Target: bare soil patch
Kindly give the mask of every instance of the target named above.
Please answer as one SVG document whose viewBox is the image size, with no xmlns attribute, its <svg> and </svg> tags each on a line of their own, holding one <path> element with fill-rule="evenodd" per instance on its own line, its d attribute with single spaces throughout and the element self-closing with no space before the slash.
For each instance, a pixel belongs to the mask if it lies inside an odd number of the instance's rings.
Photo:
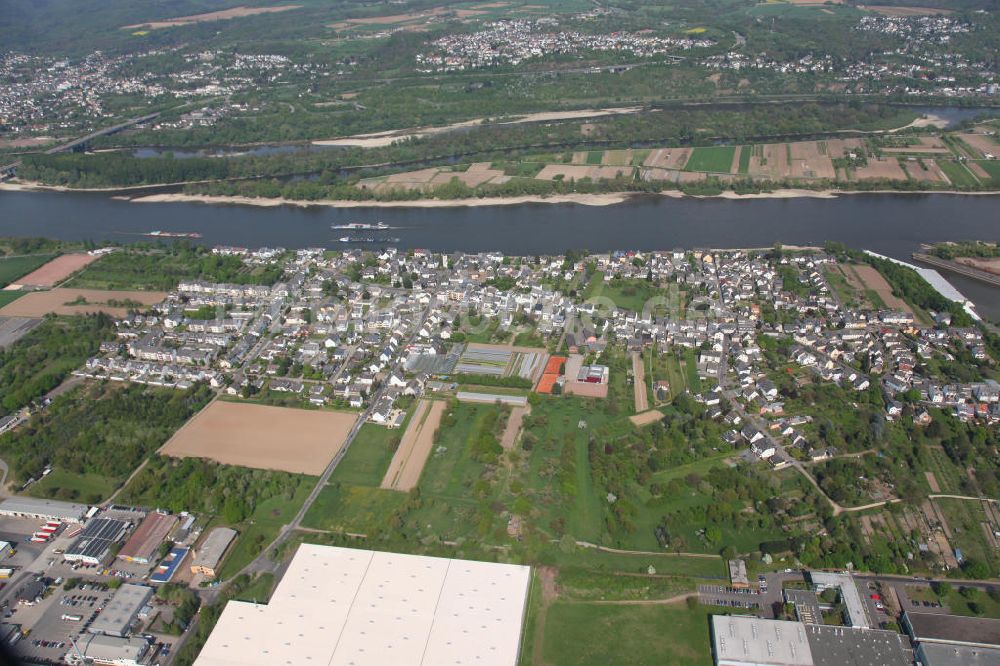
<svg viewBox="0 0 1000 666">
<path fill-rule="evenodd" d="M 642 427 L 658 421 L 664 418 L 664 414 L 657 410 L 651 410 L 628 417 L 632 423 L 638 427 Z"/>
<path fill-rule="evenodd" d="M 831 158 L 822 153 L 817 142 L 810 141 L 806 142 L 797 142 L 789 144 L 792 160 L 790 165 L 792 177 L 811 179 L 835 179 L 836 173 Z"/>
<path fill-rule="evenodd" d="M 974 134 L 961 134 L 960 138 L 973 149 L 979 153 L 976 158 L 985 158 L 987 153 L 991 154 L 995 156 L 1000 155 L 1000 146 L 994 137 L 984 134 L 972 133 Z"/>
<path fill-rule="evenodd" d="M 870 289 L 877 293 L 880 297 L 890 309 L 899 310 L 912 313 L 912 309 L 901 299 L 893 295 L 891 287 L 885 279 L 874 267 L 864 264 L 859 264 L 851 267 L 851 269 L 858 277 L 867 289 Z"/>
<path fill-rule="evenodd" d="M 161 454 L 179 458 L 191 457 L 206 458 L 225 464 L 314 475 L 321 474 L 333 458 L 341 449 L 358 417 L 356 413 L 318 410 L 307 410 L 216 400 L 185 424 L 160 450 Z"/>
<path fill-rule="evenodd" d="M 517 438 L 522 428 L 524 415 L 529 411 L 530 407 L 514 407 L 511 411 L 510 415 L 500 442 L 502 447 L 506 450 L 512 450 L 516 443 Z"/>
<path fill-rule="evenodd" d="M 117 318 L 125 317 L 128 313 L 128 306 L 109 305 L 109 301 L 118 302 L 134 301 L 146 306 L 153 305 L 164 300 L 167 294 L 163 292 L 141 291 L 118 291 L 87 289 L 58 288 L 50 290 L 28 293 L 0 309 L 0 316 L 29 317 L 41 317 L 49 313 L 60 315 L 69 315 L 102 312 Z"/>
<path fill-rule="evenodd" d="M 966 265 L 993 274 L 1000 275 L 1000 258 L 959 257 L 954 260 L 958 263 Z"/>
<path fill-rule="evenodd" d="M 730 174 L 738 174 L 741 155 L 742 151 L 749 148 L 743 146 L 737 146 L 733 156 L 729 171 Z"/>
<path fill-rule="evenodd" d="M 640 354 L 632 352 L 632 364 L 634 380 L 634 394 L 635 410 L 637 414 L 645 412 L 649 407 L 645 377 L 643 360 Z"/>
<path fill-rule="evenodd" d="M 627 166 L 631 165 L 633 154 L 633 150 L 630 149 L 626 150 L 612 150 L 604 151 L 602 158 L 602 165 L 611 166 Z"/>
<path fill-rule="evenodd" d="M 692 148 L 666 148 L 652 151 L 644 162 L 644 166 L 667 169 L 682 170 L 686 164 L 692 152 Z"/>
<path fill-rule="evenodd" d="M 848 139 L 829 139 L 825 141 L 826 147 L 826 155 L 832 159 L 844 157 L 851 153 L 858 153 L 862 151 L 864 146 L 863 140 L 858 138 L 850 138 Z"/>
<path fill-rule="evenodd" d="M 424 466 L 433 447 L 434 436 L 439 426 L 446 403 L 442 401 L 420 400 L 417 405 L 410 422 L 392 459 L 381 484 L 381 488 L 406 492 L 416 487 Z"/>
<path fill-rule="evenodd" d="M 936 493 L 940 493 L 941 491 L 939 484 L 933 472 L 927 471 L 926 470 L 925 475 L 926 479 L 931 492 Z"/>
<path fill-rule="evenodd" d="M 52 287 L 71 275 L 99 258 L 99 256 L 86 253 L 77 253 L 58 256 L 32 272 L 18 280 L 17 284 L 27 287 Z"/>
<path fill-rule="evenodd" d="M 930 159 L 923 159 L 921 167 L 921 162 L 915 161 L 908 161 L 905 165 L 905 169 L 911 178 L 918 181 L 924 181 L 932 183 L 950 185 L 951 183 L 947 176 L 940 168 L 934 160 Z"/>
<path fill-rule="evenodd" d="M 906 174 L 899 164 L 898 160 L 894 158 L 882 159 L 870 158 L 866 166 L 856 168 L 854 172 L 854 177 L 859 180 L 907 180 Z"/>
<path fill-rule="evenodd" d="M 252 8 L 244 6 L 239 6 L 224 10 L 161 20 L 123 26 L 123 29 L 150 29 L 154 30 L 197 23 L 217 21 L 262 14 L 277 13 L 301 8 L 301 5 L 280 5 L 282 6 L 258 7 Z"/>
</svg>

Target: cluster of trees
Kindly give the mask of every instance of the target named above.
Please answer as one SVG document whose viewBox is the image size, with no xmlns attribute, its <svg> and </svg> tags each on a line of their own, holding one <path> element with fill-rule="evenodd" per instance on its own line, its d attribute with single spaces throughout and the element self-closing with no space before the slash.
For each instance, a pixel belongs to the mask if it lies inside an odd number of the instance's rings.
<svg viewBox="0 0 1000 666">
<path fill-rule="evenodd" d="M 970 316 L 964 310 L 961 305 L 946 298 L 936 290 L 914 270 L 888 260 L 876 258 L 866 254 L 865 261 L 875 267 L 892 286 L 893 294 L 908 301 L 921 308 L 938 312 L 946 312 L 951 314 L 953 326 L 970 326 L 974 323 Z"/>
<path fill-rule="evenodd" d="M 113 320 L 103 313 L 62 318 L 48 317 L 41 324 L 11 346 L 0 350 L 0 405 L 4 412 L 14 411 L 29 404 L 57 386 L 89 357 L 96 354 L 102 341 L 114 339 L 115 331 Z"/>
<path fill-rule="evenodd" d="M 299 181 L 286 185 L 261 181 L 245 186 L 262 196 L 304 199 L 319 198 L 317 185 L 327 186 L 325 196 L 344 198 L 365 197 L 349 191 L 338 174 L 343 168 L 360 169 L 357 175 L 375 175 L 399 169 L 403 165 L 451 164 L 457 159 L 517 161 L 527 151 L 643 146 L 711 145 L 721 137 L 740 143 L 772 136 L 817 135 L 843 128 L 871 128 L 897 126 L 911 120 L 914 114 L 884 105 L 855 103 L 845 104 L 806 103 L 781 105 L 719 106 L 704 108 L 677 106 L 637 114 L 616 116 L 595 121 L 595 130 L 588 136 L 581 135 L 578 121 L 547 124 L 486 124 L 458 132 L 444 132 L 383 147 L 291 152 L 221 158 L 139 158 L 115 153 L 36 155 L 27 156 L 18 174 L 27 179 L 78 187 L 107 187 L 242 178 L 255 179 L 318 173 L 318 182 Z M 518 193 L 534 193 L 523 189 L 546 184 L 529 178 L 515 178 Z M 451 184 L 444 187 L 443 196 L 452 188 L 461 196 L 464 186 Z M 515 194 L 497 185 L 500 196 Z M 409 117 L 401 127 L 416 122 Z"/>
<path fill-rule="evenodd" d="M 283 271 L 278 263 L 260 267 L 248 267 L 239 257 L 213 254 L 209 248 L 184 242 L 154 246 L 143 245 L 124 248 L 103 257 L 89 266 L 75 281 L 76 286 L 112 289 L 135 289 L 166 290 L 173 289 L 181 279 L 200 279 L 212 282 L 271 285 L 281 279 Z"/>
<path fill-rule="evenodd" d="M 158 506 L 177 512 L 185 510 L 204 515 L 218 516 L 227 524 L 236 525 L 249 518 L 261 502 L 278 497 L 290 502 L 306 478 L 300 475 L 281 472 L 222 465 L 208 460 L 196 458 L 175 459 L 162 456 L 153 456 L 142 470 L 122 492 L 121 501 L 143 505 Z"/>
<path fill-rule="evenodd" d="M 181 635 L 197 612 L 200 605 L 200 601 L 198 595 L 186 585 L 174 583 L 167 583 L 157 588 L 155 598 L 175 606 L 171 623 L 164 623 L 163 630 L 167 633 L 174 635 Z"/>
<path fill-rule="evenodd" d="M 932 254 L 946 260 L 953 260 L 959 257 L 995 258 L 1000 256 L 1000 244 L 970 241 L 955 243 L 941 243 L 934 246 L 930 252 Z"/>
<path fill-rule="evenodd" d="M 139 385 L 86 385 L 56 398 L 48 408 L 38 413 L 25 425 L 0 437 L 0 456 L 11 465 L 14 479 L 19 482 L 39 476 L 47 465 L 75 474 L 95 474 L 121 482 L 212 397 L 212 391 L 207 385 L 199 384 L 186 391 L 152 388 Z M 78 499 L 77 489 L 53 487 L 48 490 L 60 499 Z"/>
</svg>

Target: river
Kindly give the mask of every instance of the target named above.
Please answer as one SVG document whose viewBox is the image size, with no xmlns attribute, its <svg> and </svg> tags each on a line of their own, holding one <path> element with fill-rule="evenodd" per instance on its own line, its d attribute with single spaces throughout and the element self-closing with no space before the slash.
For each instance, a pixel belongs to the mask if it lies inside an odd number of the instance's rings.
<svg viewBox="0 0 1000 666">
<path fill-rule="evenodd" d="M 779 242 L 789 245 L 819 245 L 828 240 L 906 260 L 923 242 L 997 238 L 1000 197 L 935 194 L 858 194 L 829 199 L 806 198 L 742 200 L 641 197 L 624 204 L 602 207 L 567 204 L 540 204 L 493 207 L 346 209 L 286 206 L 272 208 L 192 203 L 130 203 L 94 193 L 0 192 L 0 236 L 41 236 L 61 239 L 130 242 L 145 240 L 142 234 L 155 230 L 201 233 L 201 243 L 218 245 L 344 248 L 336 239 L 348 232 L 330 230 L 330 224 L 383 221 L 395 229 L 378 234 L 400 238 L 400 248 L 423 248 L 436 251 L 473 251 L 496 250 L 511 254 L 561 253 L 570 248 L 589 250 L 764 247 Z M 947 278 L 990 319 L 1000 319 L 1000 290 L 950 273 Z"/>
</svg>

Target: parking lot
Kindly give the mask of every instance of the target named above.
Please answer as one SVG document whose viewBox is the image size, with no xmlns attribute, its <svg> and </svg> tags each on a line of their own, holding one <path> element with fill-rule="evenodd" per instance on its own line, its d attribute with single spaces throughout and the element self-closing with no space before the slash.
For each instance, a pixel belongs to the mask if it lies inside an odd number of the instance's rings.
<svg viewBox="0 0 1000 666">
<path fill-rule="evenodd" d="M 113 591 L 104 589 L 104 585 L 82 583 L 67 591 L 60 586 L 54 587 L 54 592 L 34 606 L 20 606 L 9 620 L 25 627 L 30 627 L 30 633 L 15 646 L 16 653 L 26 660 L 60 660 L 70 648 L 70 638 L 77 638 L 97 616 L 113 595 Z"/>
<path fill-rule="evenodd" d="M 735 589 L 730 587 L 714 585 L 699 585 L 698 589 L 700 602 L 706 605 L 720 606 L 740 609 L 761 610 L 762 594 L 756 589 Z"/>
</svg>

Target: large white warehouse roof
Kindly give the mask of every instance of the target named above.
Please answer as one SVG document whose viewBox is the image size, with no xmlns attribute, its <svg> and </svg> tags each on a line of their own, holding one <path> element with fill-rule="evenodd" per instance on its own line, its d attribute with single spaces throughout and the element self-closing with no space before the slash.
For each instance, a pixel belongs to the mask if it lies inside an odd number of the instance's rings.
<svg viewBox="0 0 1000 666">
<path fill-rule="evenodd" d="M 514 666 L 517 661 L 530 577 L 530 567 L 302 544 L 267 605 L 230 601 L 196 662 L 196 666 L 275 666 L 306 664 L 337 666 L 477 664 L 483 666 Z"/>
</svg>

